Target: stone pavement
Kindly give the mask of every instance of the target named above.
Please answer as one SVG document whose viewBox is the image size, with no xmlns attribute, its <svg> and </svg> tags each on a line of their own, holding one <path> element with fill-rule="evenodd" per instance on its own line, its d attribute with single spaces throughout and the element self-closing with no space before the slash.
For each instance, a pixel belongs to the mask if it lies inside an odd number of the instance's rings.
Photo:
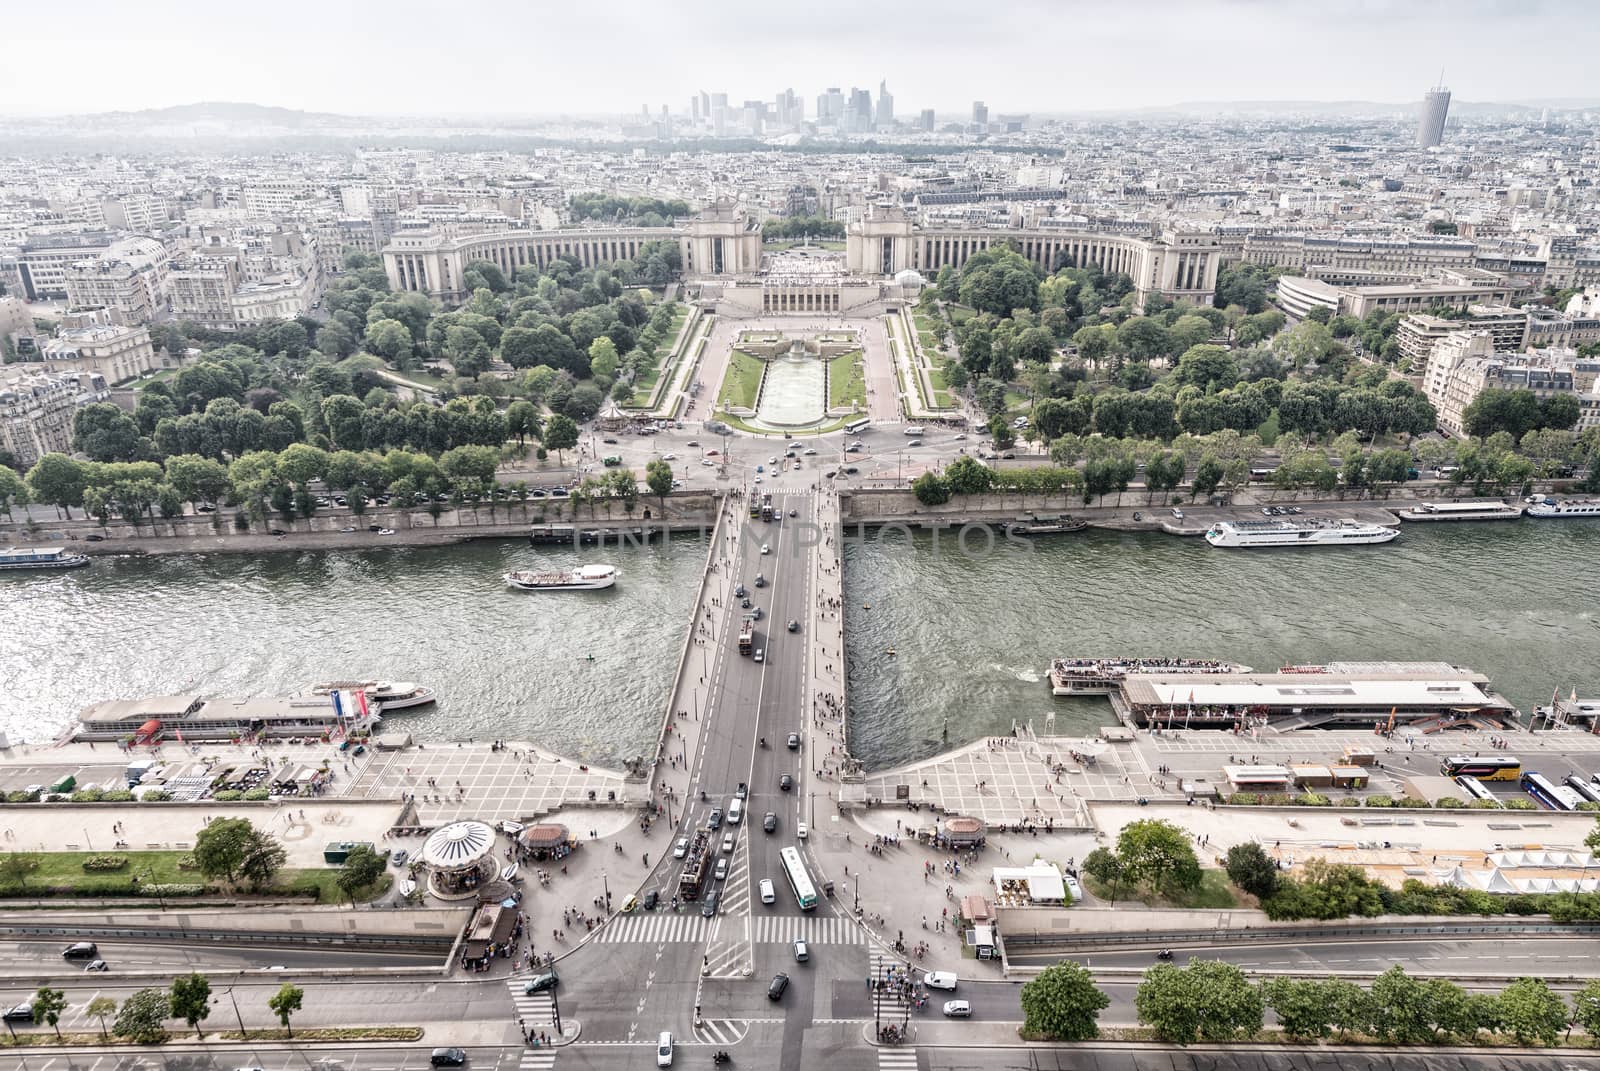
<svg viewBox="0 0 1600 1071">
<path fill-rule="evenodd" d="M 566 759 L 520 742 L 497 749 L 486 743 L 422 745 L 398 751 L 378 753 L 348 788 L 350 797 L 393 800 L 412 793 L 419 824 L 434 827 L 461 819 L 529 821 L 562 807 L 643 802 L 645 786 L 625 783 L 622 773 Z"/>
</svg>

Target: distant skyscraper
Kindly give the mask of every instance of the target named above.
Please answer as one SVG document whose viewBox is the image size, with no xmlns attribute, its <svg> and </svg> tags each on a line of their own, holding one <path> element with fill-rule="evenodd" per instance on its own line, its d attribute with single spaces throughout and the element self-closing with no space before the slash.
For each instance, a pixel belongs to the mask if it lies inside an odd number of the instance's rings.
<svg viewBox="0 0 1600 1071">
<path fill-rule="evenodd" d="M 982 127 L 987 126 L 988 120 L 988 111 L 987 107 L 983 101 L 973 101 L 972 112 L 972 123 L 977 126 Z"/>
<path fill-rule="evenodd" d="M 1429 90 L 1424 98 L 1418 130 L 1418 146 L 1424 148 L 1436 147 L 1441 144 L 1451 98 L 1451 92 L 1442 85 L 1442 77 L 1441 84 Z"/>
<path fill-rule="evenodd" d="M 845 106 L 843 126 L 847 132 L 858 133 L 869 131 L 872 127 L 873 107 L 870 90 L 852 88 Z"/>
<path fill-rule="evenodd" d="M 920 129 L 926 132 L 932 132 L 935 128 L 935 113 L 933 108 L 921 110 L 919 123 Z"/>
<path fill-rule="evenodd" d="M 894 98 L 887 88 L 886 80 L 880 82 L 880 86 L 876 109 L 876 127 L 882 130 L 893 126 L 894 120 Z"/>
</svg>

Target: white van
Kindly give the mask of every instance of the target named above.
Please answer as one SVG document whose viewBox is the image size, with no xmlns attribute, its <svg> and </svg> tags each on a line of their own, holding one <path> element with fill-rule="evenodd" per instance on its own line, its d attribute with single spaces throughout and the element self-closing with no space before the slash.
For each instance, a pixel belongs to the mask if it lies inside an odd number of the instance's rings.
<svg viewBox="0 0 1600 1071">
<path fill-rule="evenodd" d="M 774 904 L 776 899 L 774 882 L 769 878 L 763 878 L 759 883 L 760 900 L 764 904 Z"/>
<path fill-rule="evenodd" d="M 730 801 L 730 803 L 727 809 L 726 820 L 731 824 L 736 824 L 740 822 L 742 817 L 743 804 L 743 800 L 736 797 Z"/>
<path fill-rule="evenodd" d="M 903 434 L 907 436 L 917 437 L 925 434 L 925 427 L 916 425 L 908 425 L 903 430 Z"/>
</svg>

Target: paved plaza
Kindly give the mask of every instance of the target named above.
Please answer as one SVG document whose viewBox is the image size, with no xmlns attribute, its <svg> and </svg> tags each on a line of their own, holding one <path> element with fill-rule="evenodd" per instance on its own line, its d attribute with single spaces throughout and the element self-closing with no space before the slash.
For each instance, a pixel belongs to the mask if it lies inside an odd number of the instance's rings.
<svg viewBox="0 0 1600 1071">
<path fill-rule="evenodd" d="M 529 821 L 566 806 L 613 805 L 626 801 L 641 802 L 647 790 L 642 784 L 627 785 L 621 773 L 548 754 L 525 744 L 509 744 L 497 750 L 490 745 L 477 743 L 417 747 L 377 754 L 364 768 L 349 790 L 351 796 L 373 799 L 396 799 L 412 793 L 420 825 L 436 826 L 460 819 Z"/>
</svg>

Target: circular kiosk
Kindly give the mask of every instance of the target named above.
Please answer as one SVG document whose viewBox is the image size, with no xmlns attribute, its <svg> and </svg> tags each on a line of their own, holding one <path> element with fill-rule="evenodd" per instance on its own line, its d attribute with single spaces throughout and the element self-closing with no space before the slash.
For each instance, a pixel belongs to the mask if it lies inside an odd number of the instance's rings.
<svg viewBox="0 0 1600 1071">
<path fill-rule="evenodd" d="M 483 821 L 466 820 L 452 823 L 439 828 L 428 837 L 417 857 L 429 873 L 428 884 L 430 893 L 442 899 L 455 900 L 475 897 L 482 886 L 496 878 L 498 873 L 493 853 L 496 839 L 494 829 Z"/>
</svg>

